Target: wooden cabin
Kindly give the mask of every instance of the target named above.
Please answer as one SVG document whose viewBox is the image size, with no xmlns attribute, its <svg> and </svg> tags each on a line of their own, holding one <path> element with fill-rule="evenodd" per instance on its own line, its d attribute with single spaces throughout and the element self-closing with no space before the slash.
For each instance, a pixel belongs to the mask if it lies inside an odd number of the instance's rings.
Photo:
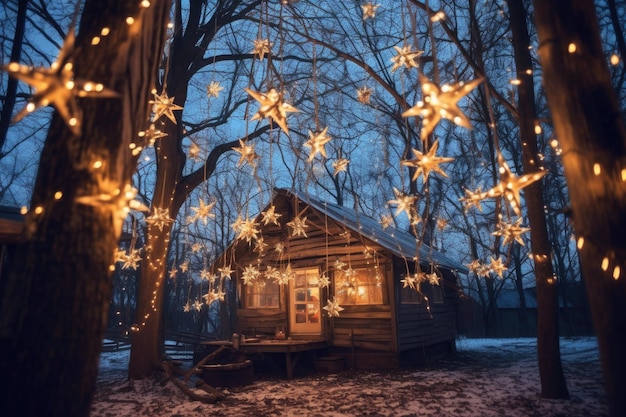
<svg viewBox="0 0 626 417">
<path fill-rule="evenodd" d="M 277 190 L 272 202 L 256 219 L 260 240 L 238 239 L 225 253 L 215 267 L 230 265 L 235 271 L 237 294 L 237 333 L 272 338 L 283 332 L 285 338 L 327 342 L 327 352 L 334 356 L 342 356 L 355 368 L 386 368 L 421 362 L 427 358 L 454 352 L 456 331 L 455 316 L 458 272 L 467 273 L 467 268 L 424 245 L 417 246 L 415 236 L 390 228 L 384 229 L 377 221 L 347 208 L 319 201 L 284 190 Z M 404 279 L 415 272 L 415 260 L 418 254 L 421 271 L 438 274 L 439 285 L 421 283 L 419 292 L 404 285 Z M 329 300 L 335 300 L 342 309 L 337 317 L 331 317 L 327 307 Z M 272 222 L 271 209 L 277 214 L 276 223 Z M 329 286 L 323 286 L 323 277 L 329 279 Z"/>
</svg>

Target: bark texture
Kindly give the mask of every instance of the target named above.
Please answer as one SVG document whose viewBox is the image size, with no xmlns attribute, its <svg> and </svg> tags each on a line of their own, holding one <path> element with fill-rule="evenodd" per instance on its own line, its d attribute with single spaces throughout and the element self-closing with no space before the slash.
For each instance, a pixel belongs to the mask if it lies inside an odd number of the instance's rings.
<svg viewBox="0 0 626 417">
<path fill-rule="evenodd" d="M 626 415 L 626 313 L 626 276 L 624 272 L 626 255 L 626 185 L 626 130 L 620 117 L 616 95 L 611 86 L 607 63 L 601 43 L 593 0 L 582 0 L 574 2 L 553 0 L 535 0 L 534 4 L 536 25 L 540 40 L 539 53 L 543 69 L 544 83 L 557 137 L 562 149 L 562 156 L 571 202 L 571 212 L 579 249 L 583 273 L 598 341 L 611 415 L 616 417 Z"/>
<path fill-rule="evenodd" d="M 98 361 L 111 293 L 110 267 L 121 230 L 120 201 L 115 192 L 130 183 L 136 160 L 128 146 L 146 126 L 149 113 L 149 93 L 154 84 L 164 41 L 169 5 L 168 0 L 153 0 L 149 8 L 141 8 L 138 2 L 104 2 L 100 0 L 89 0 L 85 3 L 73 56 L 75 78 L 101 83 L 120 94 L 115 98 L 78 98 L 82 117 L 81 133 L 75 136 L 57 114 L 53 117 L 41 158 L 30 210 L 25 221 L 25 231 L 15 257 L 10 261 L 0 300 L 0 369 L 7 384 L 0 392 L 3 416 L 88 416 L 98 370 Z M 81 197 L 94 197 L 106 194 L 113 198 L 102 204 L 85 204 Z M 134 24 L 127 23 L 127 16 L 134 16 Z M 99 44 L 92 41 L 96 35 L 100 38 Z M 108 28 L 108 34 L 103 36 L 103 28 Z"/>
<path fill-rule="evenodd" d="M 563 399 L 569 398 L 561 362 L 559 340 L 559 326 L 557 281 L 554 276 L 551 257 L 552 249 L 549 239 L 544 211 L 544 201 L 541 182 L 536 182 L 525 188 L 525 198 L 530 228 L 531 247 L 535 269 L 535 278 L 537 298 L 537 337 L 538 361 L 541 385 L 542 398 Z M 518 110 L 524 175 L 539 171 L 537 164 L 539 156 L 535 127 L 536 116 L 533 73 L 532 61 L 528 47 L 530 40 L 527 27 L 526 12 L 522 0 L 508 0 L 517 76 L 521 83 L 518 88 Z"/>
</svg>

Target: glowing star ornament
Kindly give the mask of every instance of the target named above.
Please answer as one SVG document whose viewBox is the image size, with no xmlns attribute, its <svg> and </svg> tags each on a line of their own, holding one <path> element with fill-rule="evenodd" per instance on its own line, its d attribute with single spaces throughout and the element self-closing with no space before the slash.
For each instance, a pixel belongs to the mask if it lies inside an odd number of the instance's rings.
<svg viewBox="0 0 626 417">
<path fill-rule="evenodd" d="M 153 146 L 154 144 L 157 140 L 168 136 L 168 134 L 161 131 L 155 127 L 154 123 L 151 123 L 148 129 L 142 132 L 142 135 L 150 146 Z"/>
<path fill-rule="evenodd" d="M 267 225 L 271 223 L 277 225 L 279 225 L 278 218 L 282 215 L 275 212 L 275 206 L 272 205 L 265 211 L 261 213 L 262 215 L 262 220 L 261 220 L 264 225 Z"/>
<path fill-rule="evenodd" d="M 183 311 L 186 312 L 190 312 L 191 308 L 191 306 L 188 300 L 187 302 L 183 307 Z"/>
<path fill-rule="evenodd" d="M 74 79 L 73 63 L 71 61 L 71 56 L 74 52 L 75 32 L 71 27 L 56 60 L 49 68 L 34 68 L 14 62 L 0 66 L 0 70 L 8 72 L 10 76 L 26 83 L 35 90 L 28 105 L 14 117 L 12 122 L 18 122 L 26 115 L 42 107 L 53 105 L 74 135 L 80 134 L 81 128 L 81 113 L 76 98 L 91 97 L 101 98 L 119 96 L 116 92 L 105 88 L 102 84 L 78 79 Z"/>
<path fill-rule="evenodd" d="M 432 273 L 425 274 L 425 277 L 429 284 L 434 285 L 439 285 L 440 278 L 436 272 L 432 272 Z"/>
<path fill-rule="evenodd" d="M 503 278 L 503 273 L 508 269 L 503 263 L 500 257 L 497 260 L 490 256 L 490 260 L 489 269 L 494 273 L 500 278 Z"/>
<path fill-rule="evenodd" d="M 189 265 L 188 261 L 186 261 L 179 265 L 179 267 L 181 272 L 184 273 L 188 271 Z"/>
<path fill-rule="evenodd" d="M 520 193 L 521 189 L 543 178 L 549 172 L 545 171 L 540 171 L 518 177 L 512 173 L 507 163 L 503 161 L 502 156 L 499 154 L 500 168 L 499 166 L 500 178 L 500 182 L 494 187 L 489 190 L 484 194 L 488 197 L 493 197 L 504 196 L 515 213 L 519 218 L 521 215 L 521 198 Z"/>
<path fill-rule="evenodd" d="M 138 267 L 142 259 L 140 255 L 142 249 L 130 249 L 128 255 L 126 255 L 123 261 L 122 269 L 129 269 L 136 270 Z"/>
<path fill-rule="evenodd" d="M 268 266 L 264 272 L 264 274 L 267 280 L 271 280 L 276 281 L 280 279 L 281 273 L 278 269 L 272 266 Z"/>
<path fill-rule="evenodd" d="M 306 233 L 306 228 L 308 228 L 307 221 L 307 217 L 303 217 L 297 216 L 293 218 L 294 219 L 286 224 L 292 229 L 291 237 L 295 237 L 299 236 L 308 237 Z"/>
<path fill-rule="evenodd" d="M 371 100 L 372 89 L 365 86 L 362 87 L 358 89 L 357 90 L 357 100 L 362 104 L 370 104 Z"/>
<path fill-rule="evenodd" d="M 381 6 L 380 5 L 371 3 L 367 3 L 362 5 L 361 6 L 361 7 L 363 15 L 363 20 L 371 19 L 375 18 L 377 9 Z"/>
<path fill-rule="evenodd" d="M 320 132 L 314 133 L 309 130 L 309 140 L 303 145 L 311 149 L 308 160 L 310 162 L 314 159 L 317 153 L 321 154 L 325 159 L 327 156 L 325 149 L 325 144 L 331 140 L 331 137 L 327 135 L 328 127 L 326 127 Z"/>
<path fill-rule="evenodd" d="M 175 97 L 168 97 L 165 86 L 161 95 L 157 95 L 155 90 L 153 91 L 154 99 L 148 102 L 153 105 L 154 121 L 159 120 L 162 116 L 166 116 L 172 123 L 176 124 L 177 122 L 173 112 L 178 111 L 184 109 L 181 106 L 174 104 Z"/>
<path fill-rule="evenodd" d="M 250 264 L 250 265 L 244 268 L 241 278 L 244 285 L 246 285 L 250 284 L 258 278 L 260 274 L 260 272 L 257 268 Z"/>
<path fill-rule="evenodd" d="M 380 216 L 380 220 L 379 222 L 384 230 L 389 227 L 393 224 L 393 218 L 391 215 L 387 214 Z"/>
<path fill-rule="evenodd" d="M 207 281 L 211 280 L 212 276 L 212 275 L 210 271 L 206 269 L 204 269 L 200 271 L 200 276 L 202 280 L 206 280 Z"/>
<path fill-rule="evenodd" d="M 254 144 L 248 144 L 241 139 L 239 140 L 240 146 L 232 149 L 241 155 L 240 156 L 237 166 L 239 167 L 246 163 L 247 163 L 253 167 L 256 167 L 256 160 L 259 159 L 259 155 L 255 152 Z"/>
<path fill-rule="evenodd" d="M 499 222 L 497 226 L 499 229 L 492 233 L 492 235 L 497 236 L 501 236 L 503 239 L 503 245 L 511 244 L 517 241 L 520 245 L 524 246 L 525 244 L 521 236 L 524 233 L 530 231 L 530 228 L 523 227 L 521 226 L 522 218 L 518 218 L 514 223 Z"/>
<path fill-rule="evenodd" d="M 266 94 L 259 93 L 246 88 L 245 91 L 261 104 L 258 112 L 250 120 L 254 120 L 266 118 L 270 118 L 275 123 L 288 135 L 289 133 L 286 117 L 288 112 L 299 112 L 296 108 L 285 102 L 283 100 L 282 94 L 273 88 Z"/>
<path fill-rule="evenodd" d="M 174 279 L 176 278 L 178 271 L 178 269 L 174 267 L 173 268 L 169 270 L 169 278 Z"/>
<path fill-rule="evenodd" d="M 251 243 L 252 239 L 257 239 L 260 232 L 256 226 L 255 220 L 246 218 L 248 219 L 242 221 L 239 227 L 239 232 L 237 238 L 239 240 L 245 240 L 249 243 Z"/>
<path fill-rule="evenodd" d="M 395 199 L 388 201 L 388 205 L 392 206 L 396 206 L 395 216 L 404 211 L 410 219 L 414 209 L 414 205 L 418 197 L 406 194 L 405 194 L 394 187 L 393 191 L 395 195 Z"/>
<path fill-rule="evenodd" d="M 191 210 L 194 211 L 194 215 L 191 217 L 192 221 L 201 220 L 206 226 L 209 218 L 215 218 L 215 214 L 211 212 L 216 202 L 209 203 L 207 206 L 204 201 L 200 199 L 198 207 L 191 207 Z"/>
<path fill-rule="evenodd" d="M 449 176 L 438 166 L 442 163 L 446 163 L 454 161 L 454 158 L 446 157 L 437 157 L 436 152 L 439 144 L 439 140 L 436 140 L 431 147 L 429 151 L 425 154 L 412 148 L 415 159 L 401 161 L 401 165 L 409 167 L 413 167 L 415 170 L 412 180 L 415 181 L 423 174 L 423 183 L 427 182 L 430 172 L 434 172 L 446 178 Z"/>
<path fill-rule="evenodd" d="M 199 253 L 202 248 L 202 244 L 200 243 L 195 243 L 191 245 L 191 251 L 194 253 Z"/>
<path fill-rule="evenodd" d="M 266 244 L 263 237 L 261 236 L 256 239 L 253 251 L 257 253 L 261 256 L 264 256 L 266 250 L 268 246 L 267 242 Z"/>
<path fill-rule="evenodd" d="M 328 276 L 324 273 L 318 279 L 318 286 L 321 288 L 328 288 L 330 284 L 330 280 Z"/>
<path fill-rule="evenodd" d="M 349 159 L 341 158 L 336 160 L 332 162 L 333 172 L 333 176 L 337 176 L 340 172 L 346 172 L 348 167 L 349 162 L 350 163 Z"/>
<path fill-rule="evenodd" d="M 476 191 L 472 191 L 468 189 L 465 189 L 465 196 L 458 199 L 463 203 L 464 207 L 464 212 L 467 213 L 472 207 L 476 207 L 480 211 L 482 212 L 481 200 L 484 199 L 485 195 L 482 190 L 482 187 L 479 187 Z"/>
<path fill-rule="evenodd" d="M 231 265 L 230 265 L 219 268 L 218 267 L 218 271 L 221 279 L 231 279 L 231 275 L 234 271 L 232 270 Z"/>
<path fill-rule="evenodd" d="M 189 159 L 193 160 L 194 161 L 198 161 L 200 158 L 201 149 L 199 145 L 192 141 L 189 147 L 188 154 Z"/>
<path fill-rule="evenodd" d="M 212 81 L 207 87 L 207 95 L 210 99 L 211 97 L 215 98 L 218 98 L 220 93 L 223 89 L 219 82 Z"/>
<path fill-rule="evenodd" d="M 344 308 L 340 306 L 338 302 L 334 296 L 333 297 L 333 298 L 328 300 L 327 305 L 322 308 L 327 311 L 329 317 L 338 317 L 340 316 L 340 312 L 344 310 Z"/>
<path fill-rule="evenodd" d="M 394 72 L 401 67 L 412 68 L 419 68 L 419 63 L 415 61 L 423 54 L 423 51 L 412 51 L 410 47 L 406 45 L 402 46 L 403 47 L 393 46 L 397 53 L 391 60 L 394 64 L 392 67 L 391 71 Z"/>
<path fill-rule="evenodd" d="M 169 216 L 169 209 L 165 208 L 155 207 L 152 215 L 146 218 L 146 221 L 150 226 L 158 228 L 162 232 L 164 228 L 168 225 L 174 221 Z"/>
<path fill-rule="evenodd" d="M 468 264 L 467 265 L 467 266 L 471 273 L 472 272 L 473 272 L 477 274 L 479 270 L 480 270 L 482 266 L 479 260 L 478 259 L 474 259 Z"/>
<path fill-rule="evenodd" d="M 255 39 L 254 42 L 254 47 L 252 53 L 262 61 L 265 55 L 271 53 L 271 48 L 273 44 L 271 43 L 269 39 Z"/>
<path fill-rule="evenodd" d="M 419 116 L 423 118 L 423 125 L 420 133 L 421 139 L 425 142 L 428 137 L 442 118 L 448 119 L 460 126 L 471 129 L 471 125 L 468 119 L 458 106 L 458 102 L 482 82 L 484 78 L 479 78 L 469 82 L 460 82 L 450 85 L 443 85 L 441 88 L 422 74 L 420 74 L 420 82 L 422 86 L 423 100 L 419 101 L 416 105 L 403 113 L 402 117 Z"/>
</svg>

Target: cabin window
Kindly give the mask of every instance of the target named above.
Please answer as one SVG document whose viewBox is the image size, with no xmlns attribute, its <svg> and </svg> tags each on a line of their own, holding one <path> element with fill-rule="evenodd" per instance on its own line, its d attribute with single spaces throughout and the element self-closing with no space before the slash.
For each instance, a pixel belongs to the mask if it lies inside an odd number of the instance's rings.
<svg viewBox="0 0 626 417">
<path fill-rule="evenodd" d="M 423 295 L 415 289 L 408 287 L 402 287 L 400 290 L 400 302 L 403 304 L 421 304 Z"/>
<path fill-rule="evenodd" d="M 245 285 L 244 284 L 245 292 L 245 304 L 246 308 L 279 308 L 279 286 L 277 283 L 264 279 L 259 279 Z"/>
<path fill-rule="evenodd" d="M 383 304 L 383 278 L 377 268 L 362 268 L 342 270 L 335 271 L 335 295 L 340 305 L 356 305 Z"/>
</svg>

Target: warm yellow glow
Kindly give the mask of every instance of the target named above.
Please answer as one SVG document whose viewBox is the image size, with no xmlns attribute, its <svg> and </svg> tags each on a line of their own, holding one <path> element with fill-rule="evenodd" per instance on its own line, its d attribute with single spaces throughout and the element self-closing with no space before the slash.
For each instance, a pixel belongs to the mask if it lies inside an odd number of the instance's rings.
<svg viewBox="0 0 626 417">
<path fill-rule="evenodd" d="M 620 63 L 620 59 L 619 55 L 615 54 L 613 54 L 610 59 L 610 63 L 614 66 L 616 66 Z"/>
<path fill-rule="evenodd" d="M 28 208 L 26 206 L 22 206 L 20 209 L 20 213 L 23 215 L 26 215 L 28 211 Z"/>
<path fill-rule="evenodd" d="M 37 206 L 34 210 L 35 214 L 37 214 L 38 215 L 43 213 L 43 207 L 41 206 Z"/>
<path fill-rule="evenodd" d="M 603 271 L 607 271 L 609 264 L 609 259 L 608 257 L 604 257 L 601 263 L 601 268 Z"/>
<path fill-rule="evenodd" d="M 439 11 L 434 15 L 432 16 L 431 21 L 433 22 L 437 22 L 446 18 L 446 16 L 444 12 L 443 11 Z"/>
<path fill-rule="evenodd" d="M 593 171 L 596 176 L 600 175 L 601 173 L 601 167 L 599 163 L 594 163 L 593 167 Z"/>
<path fill-rule="evenodd" d="M 127 25 L 132 25 L 134 22 L 134 18 L 130 16 L 126 18 L 126 21 Z"/>
<path fill-rule="evenodd" d="M 531 75 L 533 74 L 533 70 L 532 69 L 528 69 L 525 71 L 527 75 Z"/>
<path fill-rule="evenodd" d="M 516 85 L 521 85 L 521 80 L 517 79 L 512 79 L 511 81 L 510 79 L 510 84 L 514 85 L 518 86 Z"/>
<path fill-rule="evenodd" d="M 100 42 L 100 37 L 98 36 L 94 36 L 91 41 L 91 45 L 98 45 Z"/>
<path fill-rule="evenodd" d="M 619 265 L 614 268 L 613 273 L 612 275 L 615 280 L 619 279 L 621 273 L 621 269 Z"/>
<path fill-rule="evenodd" d="M 535 134 L 539 135 L 540 134 L 542 133 L 542 129 L 541 125 L 537 123 L 536 125 L 535 123 L 535 129 L 534 127 Z"/>
<path fill-rule="evenodd" d="M 576 52 L 577 48 L 576 44 L 572 42 L 568 46 L 568 51 L 569 53 L 573 53 Z"/>
<path fill-rule="evenodd" d="M 626 169 L 622 169 L 621 172 L 621 177 L 622 181 L 626 181 Z"/>
<path fill-rule="evenodd" d="M 110 32 L 110 28 L 106 27 L 104 27 L 103 29 L 102 27 L 101 34 L 103 36 L 108 36 Z"/>
<path fill-rule="evenodd" d="M 146 0 L 143 0 L 141 3 L 141 7 L 145 8 L 149 8 L 150 6 L 150 1 Z"/>
<path fill-rule="evenodd" d="M 550 142 L 550 146 L 555 149 L 559 146 L 559 144 L 557 140 L 556 139 L 552 139 Z"/>
<path fill-rule="evenodd" d="M 93 167 L 94 169 L 98 169 L 102 167 L 103 166 L 103 162 L 100 160 L 93 162 Z"/>
<path fill-rule="evenodd" d="M 55 191 L 54 198 L 56 200 L 60 200 L 62 198 L 63 194 L 61 191 L 57 191 L 56 193 Z"/>
<path fill-rule="evenodd" d="M 577 241 L 577 249 L 580 250 L 583 248 L 584 244 L 584 239 L 583 237 L 579 237 Z"/>
</svg>

